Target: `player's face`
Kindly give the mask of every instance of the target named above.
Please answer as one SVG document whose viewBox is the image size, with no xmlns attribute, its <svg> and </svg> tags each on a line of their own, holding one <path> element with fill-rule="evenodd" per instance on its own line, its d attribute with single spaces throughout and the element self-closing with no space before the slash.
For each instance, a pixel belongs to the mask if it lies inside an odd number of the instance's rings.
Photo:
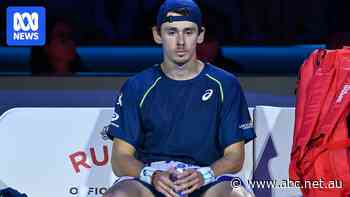
<svg viewBox="0 0 350 197">
<path fill-rule="evenodd" d="M 204 36 L 204 30 L 199 33 L 198 27 L 195 23 L 188 21 L 175 21 L 171 23 L 167 22 L 161 25 L 160 33 L 159 42 L 155 39 L 157 43 L 161 44 L 163 45 L 163 49 L 165 61 L 170 61 L 176 64 L 182 65 L 188 62 L 197 58 L 196 53 L 196 48 L 197 44 L 203 42 Z M 175 13 L 170 13 L 167 15 L 180 15 Z"/>
</svg>

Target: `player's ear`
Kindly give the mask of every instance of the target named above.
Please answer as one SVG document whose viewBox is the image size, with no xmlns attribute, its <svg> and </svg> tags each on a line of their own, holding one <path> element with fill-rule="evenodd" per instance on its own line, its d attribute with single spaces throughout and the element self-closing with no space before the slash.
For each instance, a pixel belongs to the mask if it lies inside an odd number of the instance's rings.
<svg viewBox="0 0 350 197">
<path fill-rule="evenodd" d="M 203 27 L 201 27 L 199 31 L 200 31 L 197 39 L 197 43 L 199 44 L 203 43 L 204 39 L 205 32 L 205 28 Z"/>
<path fill-rule="evenodd" d="M 156 27 L 158 26 L 154 26 L 153 25 L 152 30 L 154 41 L 158 44 L 162 44 L 162 40 L 161 37 L 160 28 Z"/>
</svg>

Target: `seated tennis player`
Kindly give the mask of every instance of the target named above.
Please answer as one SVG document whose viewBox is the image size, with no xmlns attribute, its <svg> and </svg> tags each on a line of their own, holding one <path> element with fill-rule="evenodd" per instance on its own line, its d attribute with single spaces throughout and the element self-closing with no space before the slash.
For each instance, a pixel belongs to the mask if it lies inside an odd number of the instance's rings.
<svg viewBox="0 0 350 197">
<path fill-rule="evenodd" d="M 202 18 L 200 10 L 196 3 L 191 0 L 166 0 L 159 9 L 156 26 L 152 29 L 155 42 L 163 46 L 163 61 L 128 79 L 123 86 L 116 102 L 115 112 L 108 130 L 113 139 L 112 162 L 112 169 L 119 178 L 105 194 L 106 197 L 153 197 L 164 196 L 168 197 L 183 196 L 195 197 L 248 196 L 254 196 L 242 179 L 241 186 L 231 187 L 231 179 L 240 179 L 232 174 L 241 170 L 244 159 L 244 144 L 255 138 L 255 134 L 244 95 L 239 83 L 235 76 L 209 63 L 204 63 L 197 59 L 196 52 L 196 46 L 204 40 L 205 29 L 202 25 Z"/>
</svg>

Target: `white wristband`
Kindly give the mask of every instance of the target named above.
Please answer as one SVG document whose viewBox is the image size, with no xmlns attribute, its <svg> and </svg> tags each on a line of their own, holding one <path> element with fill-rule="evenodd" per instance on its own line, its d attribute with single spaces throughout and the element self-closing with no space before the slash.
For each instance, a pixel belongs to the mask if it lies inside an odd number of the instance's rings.
<svg viewBox="0 0 350 197">
<path fill-rule="evenodd" d="M 208 184 L 214 182 L 216 178 L 215 177 L 213 170 L 209 167 L 200 167 L 202 168 L 198 168 L 197 171 L 202 174 L 204 181 L 204 182 L 203 186 Z"/>
<path fill-rule="evenodd" d="M 147 166 L 147 167 L 142 168 L 141 172 L 140 173 L 139 178 L 140 180 L 149 184 L 152 184 L 152 176 L 157 169 L 150 167 Z"/>
</svg>

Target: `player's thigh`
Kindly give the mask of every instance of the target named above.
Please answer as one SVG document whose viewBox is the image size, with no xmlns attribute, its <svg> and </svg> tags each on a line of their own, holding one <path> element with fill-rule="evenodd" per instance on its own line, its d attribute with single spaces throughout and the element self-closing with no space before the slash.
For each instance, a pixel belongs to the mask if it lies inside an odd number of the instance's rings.
<svg viewBox="0 0 350 197">
<path fill-rule="evenodd" d="M 154 197 L 154 196 L 149 189 L 144 186 L 139 182 L 135 180 L 126 180 L 119 183 L 115 184 L 107 190 L 105 194 L 104 193 L 104 197 Z"/>
<path fill-rule="evenodd" d="M 208 189 L 202 196 L 203 197 L 219 197 L 217 196 L 224 197 L 252 197 L 255 196 L 246 191 L 243 187 L 235 188 L 233 189 L 231 185 L 230 181 L 225 181 L 217 184 L 216 184 Z"/>
</svg>

